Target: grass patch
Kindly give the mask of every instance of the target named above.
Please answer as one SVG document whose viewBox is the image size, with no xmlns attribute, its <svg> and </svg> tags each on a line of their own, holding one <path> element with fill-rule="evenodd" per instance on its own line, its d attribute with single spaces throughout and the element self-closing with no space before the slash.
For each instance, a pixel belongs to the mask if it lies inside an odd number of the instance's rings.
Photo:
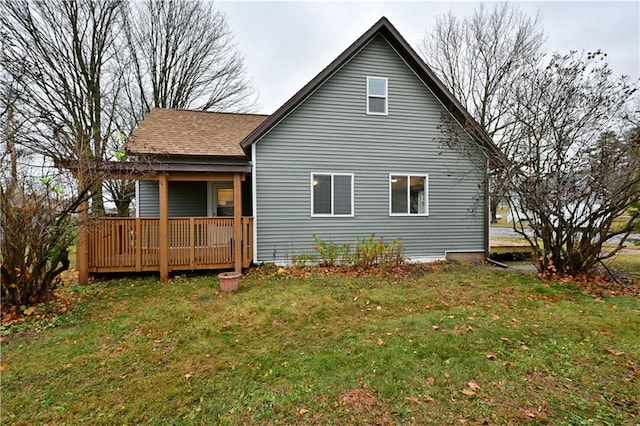
<svg viewBox="0 0 640 426">
<path fill-rule="evenodd" d="M 623 271 L 627 273 L 635 279 L 640 280 L 640 252 L 635 254 L 618 254 L 612 258 L 605 261 L 605 264 L 609 267 L 615 270 L 619 270 Z"/>
<path fill-rule="evenodd" d="M 584 294 L 577 285 L 538 281 L 530 274 L 466 265 L 442 265 L 406 277 L 380 276 L 347 277 L 323 274 L 320 268 L 297 277 L 254 272 L 244 277 L 238 294 L 220 294 L 216 277 L 176 278 L 166 285 L 151 279 L 125 279 L 88 286 L 93 294 L 51 328 L 35 327 L 5 336 L 2 346 L 2 424 L 120 423 L 185 424 L 358 424 L 369 423 L 450 424 L 459 422 L 581 424 L 636 424 L 640 413 L 640 346 L 640 299 L 622 296 L 597 298 Z"/>
</svg>

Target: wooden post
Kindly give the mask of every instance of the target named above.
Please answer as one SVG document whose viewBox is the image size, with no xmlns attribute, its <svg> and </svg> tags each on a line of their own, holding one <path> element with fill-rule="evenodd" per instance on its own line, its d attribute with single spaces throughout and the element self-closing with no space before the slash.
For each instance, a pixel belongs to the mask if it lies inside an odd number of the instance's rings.
<svg viewBox="0 0 640 426">
<path fill-rule="evenodd" d="M 169 237 L 168 214 L 168 176 L 165 174 L 160 174 L 159 177 L 159 241 L 160 282 L 164 282 L 168 281 L 169 265 Z"/>
<path fill-rule="evenodd" d="M 89 273 L 88 270 L 89 263 L 88 254 L 89 249 L 88 244 L 88 202 L 86 199 L 79 205 L 78 218 L 78 238 L 76 248 L 76 265 L 78 273 L 78 282 L 81 284 L 88 284 Z M 84 190 L 85 180 L 82 172 L 77 176 L 78 184 L 78 190 L 80 191 Z"/>
<path fill-rule="evenodd" d="M 142 270 L 142 238 L 141 225 L 141 221 L 138 216 L 135 220 L 135 238 L 134 242 L 135 246 L 135 261 L 136 271 L 139 272 Z"/>
<path fill-rule="evenodd" d="M 88 201 L 83 201 L 80 205 L 78 215 L 78 239 L 76 247 L 76 264 L 78 272 L 78 282 L 81 284 L 88 284 L 89 273 L 88 268 L 89 259 L 88 258 L 88 213 Z"/>
<path fill-rule="evenodd" d="M 189 239 L 190 243 L 189 260 L 189 265 L 192 270 L 195 266 L 195 218 L 190 216 L 189 223 Z"/>
<path fill-rule="evenodd" d="M 234 219 L 233 223 L 234 229 L 234 264 L 235 272 L 240 273 L 242 272 L 242 226 L 241 222 L 242 214 L 241 216 L 242 211 L 241 182 L 241 174 L 235 172 L 233 183 L 234 205 Z"/>
</svg>

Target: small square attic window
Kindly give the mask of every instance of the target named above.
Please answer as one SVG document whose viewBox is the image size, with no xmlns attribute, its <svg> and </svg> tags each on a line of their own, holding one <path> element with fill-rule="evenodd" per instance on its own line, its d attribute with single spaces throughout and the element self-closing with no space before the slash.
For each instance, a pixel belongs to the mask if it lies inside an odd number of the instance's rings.
<svg viewBox="0 0 640 426">
<path fill-rule="evenodd" d="M 385 77 L 367 77 L 367 114 L 376 115 L 388 115 L 388 79 Z"/>
</svg>

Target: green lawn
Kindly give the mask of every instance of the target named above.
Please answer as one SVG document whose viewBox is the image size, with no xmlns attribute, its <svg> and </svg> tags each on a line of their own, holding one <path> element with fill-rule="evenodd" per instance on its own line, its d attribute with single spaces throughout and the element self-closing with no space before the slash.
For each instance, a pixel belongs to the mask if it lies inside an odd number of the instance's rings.
<svg viewBox="0 0 640 426">
<path fill-rule="evenodd" d="M 405 277 L 382 276 L 352 277 L 325 275 L 321 269 L 294 275 L 253 272 L 243 279 L 239 293 L 221 294 L 215 277 L 177 278 L 164 285 L 153 279 L 126 279 L 66 289 L 66 294 L 78 294 L 81 300 L 72 312 L 28 326 L 20 325 L 2 339 L 2 424 L 10 424 L 346 424 L 458 424 L 476 422 L 490 424 L 636 424 L 640 422 L 640 299 L 628 296 L 595 296 L 584 294 L 578 286 L 537 281 L 532 274 L 467 265 L 439 265 Z"/>
</svg>

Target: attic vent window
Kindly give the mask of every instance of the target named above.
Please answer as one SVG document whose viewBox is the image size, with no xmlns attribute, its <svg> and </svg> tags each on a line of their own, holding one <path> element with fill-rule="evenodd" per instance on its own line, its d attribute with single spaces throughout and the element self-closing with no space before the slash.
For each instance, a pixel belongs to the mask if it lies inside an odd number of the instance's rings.
<svg viewBox="0 0 640 426">
<path fill-rule="evenodd" d="M 388 115 L 388 78 L 384 77 L 367 77 L 367 114 L 374 115 Z"/>
</svg>

